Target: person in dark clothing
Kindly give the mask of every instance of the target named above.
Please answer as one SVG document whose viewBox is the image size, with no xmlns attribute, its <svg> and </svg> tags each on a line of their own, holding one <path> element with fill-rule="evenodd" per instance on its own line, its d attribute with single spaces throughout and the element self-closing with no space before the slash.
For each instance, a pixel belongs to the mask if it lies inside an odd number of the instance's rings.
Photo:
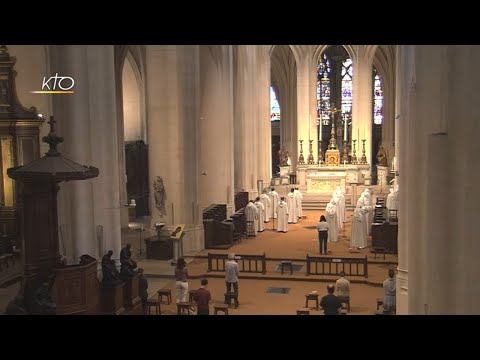
<svg viewBox="0 0 480 360">
<path fill-rule="evenodd" d="M 141 299 L 144 312 L 146 314 L 148 295 L 148 291 L 147 293 L 148 285 L 148 281 L 144 275 L 144 270 L 145 269 L 142 268 L 138 269 L 139 279 L 139 295 Z"/>
<path fill-rule="evenodd" d="M 211 295 L 209 290 L 207 289 L 208 281 L 207 279 L 202 279 L 201 282 L 201 286 L 195 293 L 193 298 L 197 305 L 197 315 L 209 315 L 209 303 L 211 300 Z"/>
<path fill-rule="evenodd" d="M 338 315 L 342 306 L 341 303 L 340 299 L 336 296 L 334 294 L 335 289 L 334 285 L 328 285 L 327 288 L 328 294 L 322 297 L 320 304 L 324 311 L 324 315 Z"/>
</svg>

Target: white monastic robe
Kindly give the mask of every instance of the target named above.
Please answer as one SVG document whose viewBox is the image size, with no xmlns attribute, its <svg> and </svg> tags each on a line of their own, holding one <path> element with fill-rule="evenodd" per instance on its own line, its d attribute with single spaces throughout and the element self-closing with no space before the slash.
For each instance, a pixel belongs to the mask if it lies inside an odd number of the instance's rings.
<svg viewBox="0 0 480 360">
<path fill-rule="evenodd" d="M 296 223 L 298 222 L 297 209 L 297 198 L 292 191 L 287 196 L 287 204 L 289 211 L 288 219 L 288 223 Z"/>
<path fill-rule="evenodd" d="M 303 213 L 302 204 L 303 196 L 301 192 L 299 190 L 295 189 L 294 192 L 294 194 L 297 198 L 297 208 L 298 218 L 302 218 L 303 217 Z"/>
<path fill-rule="evenodd" d="M 338 240 L 338 230 L 337 211 L 336 206 L 331 202 L 329 202 L 326 207 L 326 212 L 325 214 L 328 225 L 328 242 L 337 242 Z"/>
<path fill-rule="evenodd" d="M 355 248 L 363 248 L 367 246 L 367 239 L 365 229 L 365 219 L 362 208 L 357 207 L 354 212 L 352 218 L 352 230 L 351 234 L 350 247 Z"/>
<path fill-rule="evenodd" d="M 269 222 L 271 217 L 273 216 L 272 212 L 273 210 L 269 196 L 265 193 L 264 193 L 260 195 L 260 201 L 263 205 L 265 210 L 264 222 Z"/>
<path fill-rule="evenodd" d="M 346 209 L 345 192 L 339 187 L 337 187 L 336 191 L 338 198 L 339 196 L 340 202 L 339 200 L 340 205 L 343 210 L 341 214 L 341 222 L 344 223 L 346 222 Z"/>
<path fill-rule="evenodd" d="M 361 208 L 364 214 L 364 216 L 365 222 L 364 220 L 365 228 L 365 232 L 366 236 L 370 235 L 371 229 L 371 224 L 370 220 L 373 219 L 373 215 L 370 214 L 373 212 L 373 207 L 371 206 L 364 206 Z"/>
<path fill-rule="evenodd" d="M 389 211 L 392 210 L 398 210 L 398 190 L 396 191 L 392 188 L 390 188 L 390 192 L 386 200 L 386 208 L 388 209 L 387 214 L 387 220 L 389 220 L 389 215 L 390 215 Z"/>
<path fill-rule="evenodd" d="M 256 231 L 257 227 L 256 223 L 258 222 L 258 210 L 256 206 L 251 202 L 249 202 L 245 208 L 245 215 L 247 223 L 247 236 L 256 236 Z"/>
<path fill-rule="evenodd" d="M 269 209 L 273 211 L 272 217 L 276 219 L 277 217 L 277 210 L 278 204 L 280 200 L 279 194 L 274 190 L 275 191 L 270 191 L 269 194 L 270 200 L 272 205 L 272 209 Z"/>
<path fill-rule="evenodd" d="M 366 225 L 367 231 L 367 235 L 370 235 L 371 231 L 371 226 L 373 222 L 374 212 L 374 207 L 372 204 L 372 200 L 370 191 L 367 187 L 363 192 L 364 198 L 364 203 L 365 207 L 363 208 L 365 211 Z"/>
<path fill-rule="evenodd" d="M 334 193 L 331 200 L 333 200 L 333 206 L 334 204 L 336 208 L 337 220 L 338 228 L 341 229 L 343 228 L 343 220 L 342 218 L 343 210 L 340 203 L 340 199 L 337 193 Z"/>
<path fill-rule="evenodd" d="M 277 227 L 277 231 L 281 231 L 286 232 L 288 231 L 288 217 L 289 211 L 287 203 L 285 201 L 281 201 L 278 203 L 277 210 L 277 220 L 278 218 Z"/>
<path fill-rule="evenodd" d="M 264 231 L 265 210 L 265 208 L 261 201 L 257 201 L 254 205 L 255 205 L 258 211 L 258 221 L 256 222 L 257 226 L 255 231 L 260 232 Z"/>
</svg>

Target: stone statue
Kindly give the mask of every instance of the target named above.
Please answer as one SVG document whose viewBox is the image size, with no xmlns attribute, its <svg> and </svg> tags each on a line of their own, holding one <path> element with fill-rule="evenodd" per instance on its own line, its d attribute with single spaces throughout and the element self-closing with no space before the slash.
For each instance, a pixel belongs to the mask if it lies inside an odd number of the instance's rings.
<svg viewBox="0 0 480 360">
<path fill-rule="evenodd" d="M 167 197 L 162 177 L 158 176 L 157 177 L 155 181 L 154 179 L 153 185 L 155 201 L 155 206 L 158 210 L 159 211 L 159 215 L 162 217 L 167 215 L 166 211 L 165 204 Z"/>
<path fill-rule="evenodd" d="M 86 265 L 93 262 L 94 262 L 98 261 L 93 257 L 87 254 L 83 254 L 85 255 L 80 256 L 80 259 L 79 264 L 82 265 Z"/>
<path fill-rule="evenodd" d="M 289 155 L 288 151 L 284 149 L 280 149 L 278 152 L 279 157 L 280 161 L 280 165 L 278 165 L 282 167 L 285 166 L 289 166 L 288 161 Z"/>
<path fill-rule="evenodd" d="M 114 260 L 111 259 L 113 252 L 112 250 L 109 250 L 107 254 L 105 254 L 102 258 L 102 270 L 103 278 L 102 283 L 106 285 L 114 285 L 120 282 L 119 275 L 119 274 L 116 268 Z"/>
<path fill-rule="evenodd" d="M 381 144 L 380 146 L 376 156 L 378 165 L 388 167 L 388 155 L 386 150 Z"/>
<path fill-rule="evenodd" d="M 134 275 L 135 275 L 136 271 L 134 270 L 137 266 L 137 263 L 132 259 L 131 244 L 128 244 L 121 250 L 120 255 L 120 259 L 121 267 L 119 276 L 121 280 L 125 281 L 126 280 Z"/>
</svg>

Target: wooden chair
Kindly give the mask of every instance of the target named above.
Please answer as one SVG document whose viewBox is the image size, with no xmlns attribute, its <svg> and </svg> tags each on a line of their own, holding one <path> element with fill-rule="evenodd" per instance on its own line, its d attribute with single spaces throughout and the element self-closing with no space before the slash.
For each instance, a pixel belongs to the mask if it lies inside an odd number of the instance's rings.
<svg viewBox="0 0 480 360">
<path fill-rule="evenodd" d="M 350 312 L 350 298 L 348 297 L 341 297 L 339 298 L 342 304 L 342 307 L 344 303 L 345 304 L 345 308 Z"/>
<path fill-rule="evenodd" d="M 147 300 L 147 304 L 146 309 L 147 314 L 150 315 L 151 313 L 151 307 L 154 307 L 156 312 L 156 315 L 161 315 L 161 307 L 160 305 L 161 303 L 159 299 L 154 299 L 152 298 Z"/>
<path fill-rule="evenodd" d="M 223 295 L 225 296 L 225 301 L 223 302 L 229 306 L 231 306 L 231 301 L 234 300 L 234 305 L 235 309 L 237 308 L 238 304 L 238 294 L 234 292 L 227 292 Z"/>
<path fill-rule="evenodd" d="M 218 315 L 219 312 L 223 312 L 225 314 L 223 315 L 228 315 L 228 310 L 229 306 L 224 304 L 214 305 L 214 315 Z"/>
<path fill-rule="evenodd" d="M 290 268 L 290 273 L 292 276 L 293 272 L 293 265 L 292 261 L 282 261 L 281 264 L 281 273 L 283 276 L 284 270 L 284 268 Z"/>
<path fill-rule="evenodd" d="M 377 312 L 380 308 L 380 306 L 383 306 L 383 300 L 382 298 L 378 298 L 376 299 L 377 305 Z"/>
<path fill-rule="evenodd" d="M 163 300 L 163 296 L 165 296 L 167 300 L 167 304 L 170 304 L 172 300 L 171 290 L 169 289 L 161 289 L 157 291 L 158 295 L 158 300 L 162 302 Z"/>
<path fill-rule="evenodd" d="M 296 312 L 297 315 L 310 315 L 310 309 L 306 308 L 300 308 L 302 309 L 298 309 Z"/>
<path fill-rule="evenodd" d="M 177 315 L 190 315 L 190 312 L 193 305 L 191 302 L 180 302 L 178 303 L 177 304 Z"/>
<path fill-rule="evenodd" d="M 189 290 L 189 302 L 191 302 L 192 304 L 194 297 L 194 296 L 197 290 Z"/>
<path fill-rule="evenodd" d="M 314 294 L 310 293 L 311 294 L 306 294 L 306 299 L 305 308 L 308 308 L 308 302 L 311 300 L 315 301 L 316 304 L 315 309 L 318 310 L 319 310 L 319 296 L 318 294 Z"/>
</svg>

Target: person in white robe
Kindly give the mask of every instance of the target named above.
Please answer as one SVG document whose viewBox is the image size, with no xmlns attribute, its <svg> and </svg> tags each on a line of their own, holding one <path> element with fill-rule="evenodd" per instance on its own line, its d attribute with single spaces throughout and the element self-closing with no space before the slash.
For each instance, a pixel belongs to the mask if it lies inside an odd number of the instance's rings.
<svg viewBox="0 0 480 360">
<path fill-rule="evenodd" d="M 280 198 L 279 194 L 275 191 L 273 187 L 271 187 L 271 192 L 270 190 L 269 195 L 272 207 L 271 212 L 272 210 L 272 216 L 275 220 L 277 217 L 277 209 Z"/>
<path fill-rule="evenodd" d="M 350 248 L 359 248 L 359 249 L 367 247 L 367 242 L 365 220 L 364 212 L 361 207 L 357 207 L 354 212 L 352 218 L 352 228 L 350 244 Z"/>
<path fill-rule="evenodd" d="M 247 236 L 256 236 L 256 232 L 258 219 L 258 210 L 254 203 L 252 199 L 247 205 L 245 208 L 245 214 L 247 225 Z"/>
<path fill-rule="evenodd" d="M 271 217 L 273 216 L 272 212 L 273 210 L 271 204 L 272 204 L 270 199 L 268 195 L 268 189 L 265 189 L 261 195 L 260 196 L 260 201 L 263 205 L 265 209 L 265 213 L 264 222 L 267 223 L 269 222 Z"/>
<path fill-rule="evenodd" d="M 325 210 L 325 214 L 328 225 L 328 242 L 337 242 L 338 240 L 338 222 L 337 217 L 338 219 L 337 208 L 335 202 L 332 198 L 329 203 L 327 205 Z"/>
<path fill-rule="evenodd" d="M 303 213 L 302 204 L 303 196 L 298 187 L 296 187 L 294 191 L 294 194 L 297 198 L 297 202 L 298 218 L 302 218 L 303 217 Z"/>
<path fill-rule="evenodd" d="M 286 198 L 282 197 L 277 207 L 277 213 L 276 213 L 278 221 L 277 224 L 277 231 L 280 232 L 285 232 L 285 234 L 288 230 L 288 217 L 289 211 L 287 203 L 283 200 Z"/>
<path fill-rule="evenodd" d="M 342 229 L 343 227 L 343 223 L 342 218 L 343 210 L 340 203 L 340 199 L 337 193 L 335 193 L 332 195 L 332 199 L 336 208 L 337 219 L 338 229 Z"/>
<path fill-rule="evenodd" d="M 386 200 L 387 216 L 386 218 L 388 222 L 389 221 L 390 215 L 390 210 L 398 210 L 398 196 L 397 198 L 398 191 L 394 191 L 396 190 L 394 188 L 390 188 L 389 191 L 389 193 Z"/>
<path fill-rule="evenodd" d="M 373 194 L 368 187 L 364 191 L 365 204 L 366 208 L 363 210 L 366 210 L 365 217 L 366 215 L 367 235 L 371 235 L 371 226 L 373 222 L 374 214 L 374 209 Z"/>
<path fill-rule="evenodd" d="M 287 205 L 289 210 L 288 223 L 296 223 L 298 222 L 297 209 L 297 198 L 294 194 L 294 190 L 295 189 L 291 188 L 291 192 L 287 195 Z"/>
<path fill-rule="evenodd" d="M 342 223 L 344 223 L 346 222 L 346 218 L 345 193 L 345 192 L 338 186 L 337 185 L 336 192 L 339 198 L 340 206 L 342 210 L 341 219 Z"/>
<path fill-rule="evenodd" d="M 265 209 L 265 208 L 261 201 L 260 202 L 260 197 L 257 197 L 255 202 L 254 204 L 256 207 L 258 211 L 258 220 L 256 223 L 257 226 L 256 229 L 257 232 L 263 232 L 264 230 Z"/>
</svg>

